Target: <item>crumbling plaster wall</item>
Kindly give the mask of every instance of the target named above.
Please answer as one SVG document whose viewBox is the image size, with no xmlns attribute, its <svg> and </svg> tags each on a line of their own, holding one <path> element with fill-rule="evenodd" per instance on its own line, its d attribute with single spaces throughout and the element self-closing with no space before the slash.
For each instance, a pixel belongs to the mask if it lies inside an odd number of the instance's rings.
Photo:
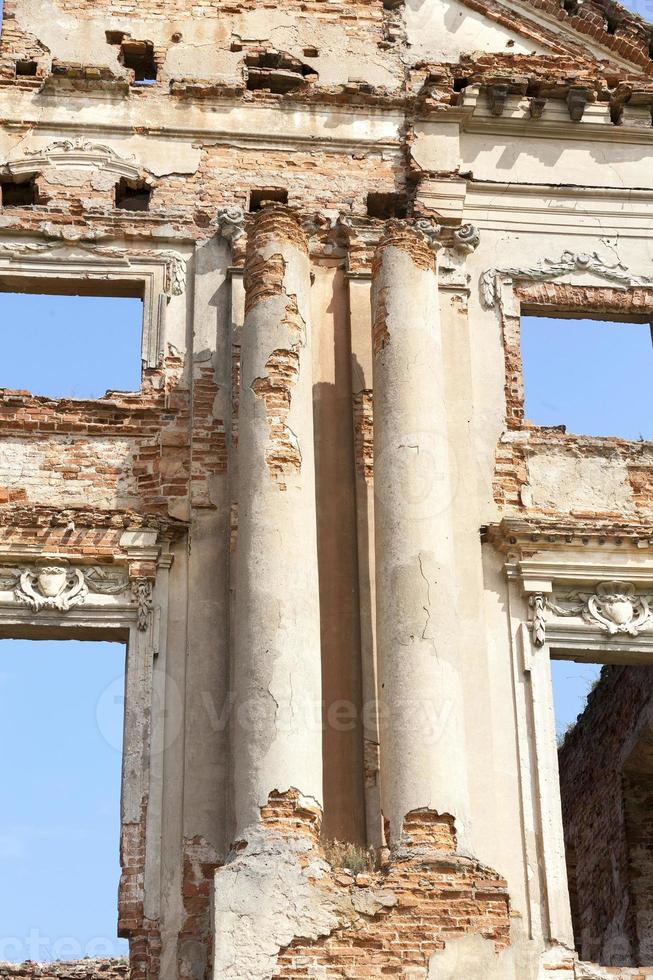
<svg viewBox="0 0 653 980">
<path fill-rule="evenodd" d="M 384 38 L 384 14 L 382 6 L 374 1 L 325 7 L 317 3 L 310 5 L 289 2 L 276 9 L 257 10 L 254 3 L 231 4 L 195 3 L 192 18 L 186 3 L 160 5 L 156 3 L 132 4 L 101 3 L 64 5 L 54 0 L 43 0 L 36 13 L 29 0 L 13 0 L 17 23 L 38 37 L 52 58 L 61 62 L 106 66 L 118 75 L 125 75 L 125 70 L 118 60 L 119 47 L 107 44 L 106 31 L 124 31 L 136 40 L 150 40 L 154 45 L 163 80 L 189 78 L 211 80 L 226 85 L 239 84 L 242 80 L 245 50 L 262 45 L 288 52 L 316 70 L 322 84 L 335 85 L 362 78 L 369 84 L 393 90 L 401 86 L 402 74 L 398 57 L 381 49 Z M 365 57 L 365 71 L 361 75 L 361 60 Z M 304 52 L 317 49 L 315 56 Z"/>
</svg>

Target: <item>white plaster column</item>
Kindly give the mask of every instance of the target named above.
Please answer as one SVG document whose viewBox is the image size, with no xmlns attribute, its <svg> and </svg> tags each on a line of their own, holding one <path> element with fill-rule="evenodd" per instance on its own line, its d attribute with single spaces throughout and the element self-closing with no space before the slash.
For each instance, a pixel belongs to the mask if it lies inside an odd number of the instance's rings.
<svg viewBox="0 0 653 980">
<path fill-rule="evenodd" d="M 453 817 L 459 850 L 467 848 L 468 810 L 463 703 L 453 566 L 453 496 L 455 455 L 449 444 L 444 393 L 436 257 L 428 238 L 405 223 L 391 221 L 374 257 L 372 286 L 374 414 L 374 476 L 376 569 L 376 602 L 381 750 L 381 797 L 383 814 L 390 827 L 390 843 L 398 843 L 407 813 L 422 809 Z"/>
<path fill-rule="evenodd" d="M 313 396 L 309 307 L 310 267 L 307 243 L 298 221 L 286 207 L 267 207 L 255 216 L 248 240 L 245 274 L 245 318 L 242 333 L 242 371 L 239 415 L 238 518 L 236 569 L 235 636 L 233 658 L 234 721 L 233 740 L 235 822 L 237 835 L 261 819 L 261 809 L 274 791 L 297 790 L 309 808 L 322 809 L 321 667 L 313 431 Z"/>
</svg>

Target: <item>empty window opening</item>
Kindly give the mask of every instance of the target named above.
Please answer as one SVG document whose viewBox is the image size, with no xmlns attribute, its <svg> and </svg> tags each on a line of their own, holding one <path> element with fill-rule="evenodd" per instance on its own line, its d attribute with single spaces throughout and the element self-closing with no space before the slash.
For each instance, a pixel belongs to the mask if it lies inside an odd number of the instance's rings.
<svg viewBox="0 0 653 980">
<path fill-rule="evenodd" d="M 152 192 L 152 189 L 142 181 L 131 181 L 123 177 L 116 186 L 115 195 L 115 203 L 117 208 L 130 211 L 145 211 L 149 210 Z"/>
<path fill-rule="evenodd" d="M 19 60 L 16 64 L 16 76 L 23 76 L 32 77 L 37 75 L 38 66 L 36 61 L 24 60 Z"/>
<path fill-rule="evenodd" d="M 575 945 L 581 959 L 601 966 L 628 967 L 653 965 L 653 731 L 653 671 L 650 666 L 614 666 L 553 660 L 552 671 L 557 729 L 561 798 L 569 892 Z"/>
<path fill-rule="evenodd" d="M 266 204 L 273 203 L 288 204 L 288 191 L 284 188 L 264 188 L 262 189 L 254 189 L 250 191 L 249 206 L 249 212 L 255 212 L 261 210 Z"/>
<path fill-rule="evenodd" d="M 12 207 L 23 207 L 36 205 L 38 202 L 38 195 L 35 178 L 31 177 L 25 180 L 19 180 L 8 177 L 1 177 L 0 181 L 1 199 L 3 208 Z"/>
<path fill-rule="evenodd" d="M 407 215 L 407 198 L 405 194 L 397 193 L 386 193 L 370 192 L 367 196 L 367 213 L 369 217 L 385 220 L 392 218 L 405 218 Z"/>
<path fill-rule="evenodd" d="M 594 436 L 616 436 L 633 440 L 653 438 L 653 387 L 650 381 L 653 370 L 653 346 L 650 322 L 615 322 L 608 319 L 581 319 L 576 315 L 558 314 L 554 316 L 522 316 L 521 335 L 526 418 L 537 425 L 548 426 L 564 425 L 569 432 Z"/>
<path fill-rule="evenodd" d="M 0 333 L 2 337 L 3 358 L 0 368 L 0 388 L 27 390 L 33 394 L 57 398 L 101 398 L 108 391 L 136 391 L 140 389 L 143 303 L 131 284 L 111 283 L 116 289 L 114 295 L 63 295 L 64 283 L 49 283 L 57 292 L 49 293 L 0 291 Z M 90 292 L 97 284 L 66 283 L 69 292 Z M 0 290 L 21 288 L 22 284 L 11 280 L 5 284 L 0 281 Z"/>
<path fill-rule="evenodd" d="M 0 894 L 0 916 L 4 928 L 0 940 L 0 961 L 19 962 L 128 955 L 127 942 L 118 939 L 116 899 L 119 876 L 120 794 L 124 700 L 125 647 L 122 643 L 67 640 L 1 639 L 0 644 L 1 738 L 8 750 L 2 756 L 3 782 L 11 790 L 4 794 L 0 817 L 0 850 L 3 884 Z"/>
<path fill-rule="evenodd" d="M 134 84 L 145 85 L 154 83 L 157 78 L 157 66 L 155 61 L 153 44 L 149 41 L 139 41 L 125 38 L 120 45 L 121 49 L 120 60 L 125 67 L 134 71 Z"/>
<path fill-rule="evenodd" d="M 247 90 L 265 90 L 274 93 L 282 94 L 303 87 L 310 82 L 316 81 L 318 77 L 316 69 L 285 52 L 267 50 L 247 54 L 245 60 L 247 68 Z"/>
</svg>

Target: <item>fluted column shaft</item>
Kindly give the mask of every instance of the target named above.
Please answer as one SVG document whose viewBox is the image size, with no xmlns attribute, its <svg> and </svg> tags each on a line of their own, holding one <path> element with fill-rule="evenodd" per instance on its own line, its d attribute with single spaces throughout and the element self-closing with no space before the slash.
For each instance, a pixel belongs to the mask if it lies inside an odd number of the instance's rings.
<svg viewBox="0 0 653 980">
<path fill-rule="evenodd" d="M 444 388 L 436 257 L 425 237 L 402 222 L 390 222 L 374 257 L 372 295 L 373 335 L 375 532 L 382 811 L 390 827 L 390 842 L 400 841 L 406 816 L 417 809 L 453 816 L 459 844 L 465 845 L 468 821 L 468 801 L 465 768 L 463 703 L 455 612 L 455 589 L 453 573 L 453 507 L 455 455 L 449 446 Z"/>
<path fill-rule="evenodd" d="M 306 238 L 290 210 L 271 206 L 256 215 L 248 240 L 245 273 L 246 306 L 242 340 L 242 373 L 239 417 L 238 520 L 235 626 L 233 669 L 236 720 L 233 737 L 235 819 L 238 834 L 259 818 L 271 792 L 296 789 L 316 810 L 322 807 L 321 676 L 313 434 L 313 408 L 310 317 L 309 313 L 310 269 Z"/>
</svg>

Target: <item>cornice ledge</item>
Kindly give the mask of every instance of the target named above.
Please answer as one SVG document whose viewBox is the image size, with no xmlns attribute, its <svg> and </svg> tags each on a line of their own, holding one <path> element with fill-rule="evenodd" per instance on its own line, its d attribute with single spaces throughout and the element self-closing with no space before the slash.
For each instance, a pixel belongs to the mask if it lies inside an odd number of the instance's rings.
<svg viewBox="0 0 653 980">
<path fill-rule="evenodd" d="M 622 522 L 545 519 L 534 517 L 506 517 L 497 523 L 481 526 L 481 541 L 494 545 L 500 553 L 529 555 L 538 552 L 572 548 L 581 550 L 596 549 L 645 550 L 651 548 L 653 553 L 653 524 L 644 523 Z"/>
<path fill-rule="evenodd" d="M 187 261 L 179 252 L 167 249 L 147 248 L 130 249 L 111 245 L 97 245 L 93 240 L 87 241 L 80 238 L 75 240 L 59 239 L 35 242 L 30 241 L 16 242 L 0 241 L 0 257 L 5 257 L 7 262 L 11 265 L 36 259 L 62 248 L 70 248 L 73 259 L 75 251 L 83 251 L 99 261 L 107 259 L 128 267 L 133 262 L 144 260 L 166 264 L 165 291 L 168 295 L 181 295 L 185 292 L 187 279 Z"/>
</svg>

